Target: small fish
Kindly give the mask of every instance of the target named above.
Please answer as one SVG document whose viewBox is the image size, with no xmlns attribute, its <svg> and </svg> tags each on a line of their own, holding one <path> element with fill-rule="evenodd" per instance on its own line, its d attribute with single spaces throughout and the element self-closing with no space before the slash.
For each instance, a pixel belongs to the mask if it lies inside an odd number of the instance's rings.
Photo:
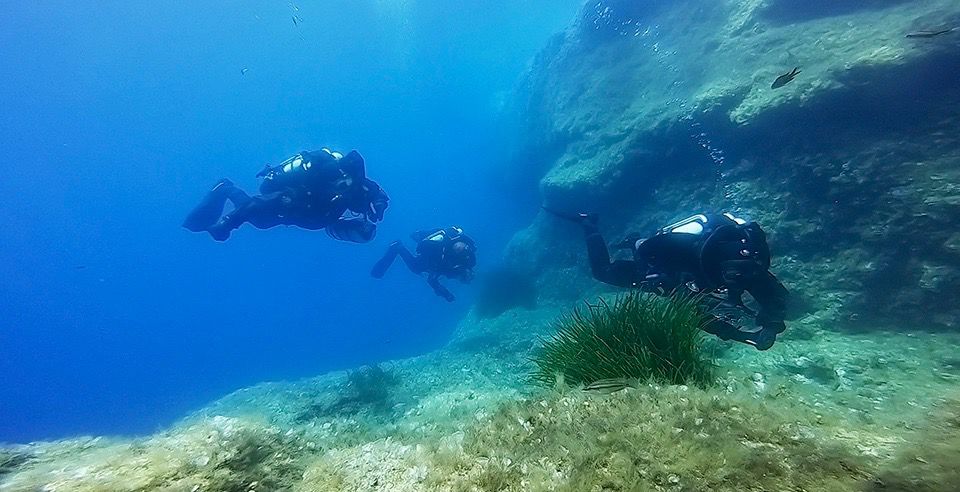
<svg viewBox="0 0 960 492">
<path fill-rule="evenodd" d="M 776 78 L 771 87 L 773 89 L 777 89 L 782 87 L 793 81 L 796 76 L 801 72 L 798 66 L 791 71 L 780 76 Z"/>
<path fill-rule="evenodd" d="M 582 389 L 585 391 L 594 391 L 603 394 L 609 394 L 623 390 L 629 387 L 633 387 L 633 380 L 626 378 L 612 378 L 608 379 L 603 379 L 595 381 L 587 385 Z"/>
<path fill-rule="evenodd" d="M 948 28 L 950 29 L 934 30 L 923 30 L 909 33 L 904 37 L 911 38 L 930 38 L 950 33 L 958 29 L 956 28 Z"/>
<path fill-rule="evenodd" d="M 245 67 L 241 69 L 240 72 L 242 76 L 246 74 L 249 70 L 250 69 Z"/>
<path fill-rule="evenodd" d="M 293 17 L 292 15 L 292 20 L 295 27 L 299 27 L 299 25 L 302 21 L 302 20 L 299 16 L 295 15 Z"/>
<path fill-rule="evenodd" d="M 78 270 L 83 270 L 87 268 L 87 266 L 85 265 L 76 265 L 74 268 L 74 269 L 80 271 Z"/>
</svg>

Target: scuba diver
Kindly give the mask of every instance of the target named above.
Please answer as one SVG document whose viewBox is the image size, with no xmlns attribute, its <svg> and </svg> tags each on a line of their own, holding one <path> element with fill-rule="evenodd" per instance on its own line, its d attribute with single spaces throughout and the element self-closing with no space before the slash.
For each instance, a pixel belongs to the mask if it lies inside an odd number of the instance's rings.
<svg viewBox="0 0 960 492">
<path fill-rule="evenodd" d="M 259 195 L 250 196 L 227 179 L 220 180 L 198 205 L 192 210 L 182 225 L 192 232 L 207 232 L 217 241 L 227 241 L 232 231 L 247 222 L 259 229 L 266 229 L 281 225 L 291 225 L 310 230 L 325 229 L 329 236 L 339 240 L 362 243 L 372 240 L 376 232 L 376 222 L 381 221 L 390 199 L 377 183 L 366 177 L 364 159 L 355 149 L 346 155 L 325 148 L 318 151 L 305 151 L 291 157 L 276 167 L 267 166 L 255 177 L 262 178 Z M 222 214 L 227 200 L 235 207 L 230 213 Z"/>
<path fill-rule="evenodd" d="M 770 253 L 764 232 L 756 222 L 747 222 L 730 214 L 698 214 L 661 229 L 648 239 L 632 233 L 615 248 L 632 250 L 633 260 L 611 260 L 607 246 L 599 231 L 597 214 L 561 214 L 545 208 L 549 213 L 581 225 L 584 231 L 592 274 L 597 280 L 614 286 L 636 288 L 661 295 L 679 291 L 686 291 L 703 294 L 703 300 L 713 319 L 703 330 L 725 340 L 733 340 L 752 345 L 759 350 L 767 350 L 774 344 L 777 335 L 786 330 L 784 321 L 788 291 L 770 271 Z M 753 332 L 741 330 L 737 313 L 752 315 L 760 329 Z M 756 313 L 743 304 L 742 295 L 747 291 L 760 307 Z"/>
<path fill-rule="evenodd" d="M 376 278 L 382 278 L 395 260 L 399 256 L 413 273 L 419 275 L 426 273 L 428 283 L 437 295 L 453 303 L 455 296 L 438 281 L 441 276 L 458 279 L 464 283 L 469 283 L 474 277 L 473 269 L 476 264 L 475 242 L 465 234 L 461 228 L 454 226 L 444 229 L 435 229 L 419 231 L 411 235 L 412 239 L 417 242 L 416 255 L 412 254 L 399 240 L 391 243 L 383 257 L 374 266 L 370 274 Z"/>
</svg>

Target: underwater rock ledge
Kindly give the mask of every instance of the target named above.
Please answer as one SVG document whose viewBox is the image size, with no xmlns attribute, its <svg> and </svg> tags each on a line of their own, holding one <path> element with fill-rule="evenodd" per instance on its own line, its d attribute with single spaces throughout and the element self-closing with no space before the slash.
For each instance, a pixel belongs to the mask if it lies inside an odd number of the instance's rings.
<svg viewBox="0 0 960 492">
<path fill-rule="evenodd" d="M 730 209 L 759 221 L 769 234 L 777 270 L 798 295 L 801 314 L 814 308 L 839 328 L 960 329 L 960 308 L 942 300 L 960 295 L 960 268 L 954 218 L 960 215 L 957 191 L 960 144 L 957 134 L 960 87 L 952 74 L 960 72 L 960 35 L 918 40 L 904 35 L 919 28 L 960 23 L 960 4 L 950 1 L 865 3 L 834 16 L 821 16 L 790 24 L 772 22 L 769 10 L 783 1 L 659 2 L 645 17 L 635 12 L 637 2 L 607 0 L 587 3 L 577 25 L 555 39 L 530 70 L 514 107 L 524 116 L 518 133 L 525 136 L 514 165 L 527 165 L 526 179 L 539 179 L 542 201 L 555 209 L 599 211 L 607 234 L 649 231 L 700 210 Z M 514 238 L 507 256 L 516 263 L 536 265 L 540 292 L 566 302 L 592 292 L 577 233 L 547 217 L 540 217 Z M 773 78 L 796 67 L 802 70 L 794 83 L 771 90 Z M 558 293 L 557 283 L 575 284 Z"/>
</svg>

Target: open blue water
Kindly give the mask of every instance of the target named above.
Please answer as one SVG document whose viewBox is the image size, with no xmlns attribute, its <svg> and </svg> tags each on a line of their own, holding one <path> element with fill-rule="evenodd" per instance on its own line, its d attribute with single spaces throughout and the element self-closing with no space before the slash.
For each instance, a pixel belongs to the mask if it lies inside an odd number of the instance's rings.
<svg viewBox="0 0 960 492">
<path fill-rule="evenodd" d="M 479 241 L 481 265 L 492 265 L 507 238 L 536 212 L 501 181 L 505 134 L 496 113 L 530 58 L 575 16 L 579 0 L 451 2 L 442 0 L 359 0 L 195 2 L 41 1 L 0 3 L 0 418 L 0 441 L 18 442 L 83 434 L 149 433 L 231 390 L 266 380 L 290 379 L 426 351 L 442 345 L 470 304 L 470 287 L 450 284 L 461 300 L 447 305 L 422 282 L 398 268 L 376 282 L 367 273 L 388 242 L 418 228 L 460 224 Z M 393 198 L 376 242 L 365 245 L 337 243 L 323 233 L 284 228 L 260 232 L 245 225 L 227 244 L 179 228 L 184 215 L 219 177 L 229 176 L 248 191 L 256 190 L 255 174 L 266 162 L 276 163 L 297 152 L 326 146 L 363 153 L 370 174 Z"/>
</svg>

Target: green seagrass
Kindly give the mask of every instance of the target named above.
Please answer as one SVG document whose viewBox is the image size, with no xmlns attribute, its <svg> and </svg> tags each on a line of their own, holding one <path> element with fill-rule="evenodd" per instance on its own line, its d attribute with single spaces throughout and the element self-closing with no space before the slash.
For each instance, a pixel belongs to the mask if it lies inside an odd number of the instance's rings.
<svg viewBox="0 0 960 492">
<path fill-rule="evenodd" d="M 553 386 L 560 381 L 571 386 L 588 385 L 599 380 L 624 379 L 657 382 L 667 384 L 692 384 L 703 386 L 712 383 L 714 363 L 713 358 L 704 347 L 705 335 L 701 328 L 708 319 L 693 296 L 663 297 L 637 292 L 617 296 L 612 305 L 602 299 L 596 304 L 587 304 L 585 309 L 577 308 L 557 321 L 557 333 L 544 340 L 532 359 L 536 367 L 532 375 L 533 380 L 546 386 Z"/>
</svg>

